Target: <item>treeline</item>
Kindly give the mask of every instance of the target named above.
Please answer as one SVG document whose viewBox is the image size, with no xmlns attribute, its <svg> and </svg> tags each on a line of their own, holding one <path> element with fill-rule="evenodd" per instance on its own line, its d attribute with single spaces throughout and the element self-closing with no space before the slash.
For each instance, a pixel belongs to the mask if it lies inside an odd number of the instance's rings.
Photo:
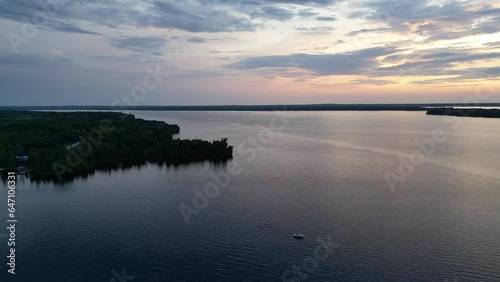
<svg viewBox="0 0 500 282">
<path fill-rule="evenodd" d="M 216 141 L 192 140 L 184 140 L 174 139 L 174 135 L 180 132 L 179 126 L 159 121 L 148 121 L 136 118 L 132 115 L 104 112 L 73 112 L 69 113 L 51 112 L 0 111 L 0 168 L 10 170 L 22 165 L 30 170 L 30 175 L 34 177 L 49 177 L 54 176 L 66 178 L 88 173 L 98 169 L 104 169 L 115 167 L 121 163 L 136 163 L 153 162 L 174 164 L 208 160 L 213 161 L 223 161 L 232 157 L 232 146 L 228 146 L 227 138 Z M 16 156 L 28 156 L 29 160 L 25 162 L 16 160 Z"/>
<path fill-rule="evenodd" d="M 66 110 L 91 110 L 110 111 L 114 110 L 129 111 L 133 110 L 152 111 L 426 111 L 430 107 L 467 107 L 471 104 L 463 103 L 424 103 L 422 104 L 299 104 L 255 105 L 217 105 L 195 106 L 104 106 L 31 106 L 27 107 L 19 106 L 0 106 L 0 110 Z M 500 103 L 482 103 L 475 106 L 490 107 L 499 107 Z"/>
<path fill-rule="evenodd" d="M 132 110 L 151 111 L 425 111 L 424 105 L 418 104 L 294 104 L 290 105 L 218 105 L 196 106 L 134 106 L 130 107 L 126 106 L 54 106 L 28 107 L 0 107 L 0 109 L 39 110 L 99 110 L 104 111 L 117 110 L 128 111 Z"/>
<path fill-rule="evenodd" d="M 447 115 L 452 116 L 469 117 L 473 117 L 496 118 L 500 118 L 500 109 L 468 109 L 446 108 L 436 108 L 434 109 L 430 109 L 427 111 L 427 115 Z"/>
</svg>

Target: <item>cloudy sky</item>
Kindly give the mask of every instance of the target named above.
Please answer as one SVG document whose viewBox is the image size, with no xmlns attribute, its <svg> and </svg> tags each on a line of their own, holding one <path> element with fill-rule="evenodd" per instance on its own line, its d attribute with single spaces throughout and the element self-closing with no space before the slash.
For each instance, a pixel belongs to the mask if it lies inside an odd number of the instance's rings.
<svg viewBox="0 0 500 282">
<path fill-rule="evenodd" d="M 149 105 L 316 103 L 377 103 L 460 102 L 485 88 L 491 95 L 484 102 L 500 102 L 500 2 L 496 0 L 473 1 L 381 0 L 186 0 L 182 1 L 160 0 L 0 0 L 0 80 L 1 86 L 0 105 L 108 105 L 122 103 Z"/>
</svg>

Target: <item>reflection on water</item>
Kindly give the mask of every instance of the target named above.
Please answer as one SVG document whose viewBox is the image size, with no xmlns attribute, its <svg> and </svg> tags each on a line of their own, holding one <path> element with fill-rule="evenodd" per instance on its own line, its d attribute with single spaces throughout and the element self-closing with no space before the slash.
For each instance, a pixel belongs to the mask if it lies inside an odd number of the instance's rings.
<svg viewBox="0 0 500 282">
<path fill-rule="evenodd" d="M 31 181 L 37 184 L 52 183 L 62 185 L 77 180 L 85 180 L 93 176 L 98 172 L 109 175 L 115 171 L 120 170 L 125 173 L 129 170 L 134 169 L 139 169 L 148 164 L 153 164 L 160 167 L 175 168 L 180 168 L 195 164 L 209 165 L 209 167 L 216 167 L 225 166 L 228 160 L 222 160 L 218 161 L 207 161 L 185 162 L 148 162 L 144 161 L 136 162 L 122 162 L 97 166 L 96 169 L 89 172 L 76 174 L 66 173 L 62 175 L 61 179 L 54 175 L 30 175 L 30 172 L 17 174 L 18 179 L 23 179 Z M 1 178 L 5 183 L 7 180 L 7 174 L 2 172 Z"/>
</svg>

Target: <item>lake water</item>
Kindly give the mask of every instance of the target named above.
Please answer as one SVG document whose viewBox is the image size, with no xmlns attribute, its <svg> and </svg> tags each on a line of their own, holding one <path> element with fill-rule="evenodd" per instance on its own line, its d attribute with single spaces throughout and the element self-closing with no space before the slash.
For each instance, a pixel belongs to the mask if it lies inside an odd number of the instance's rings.
<svg viewBox="0 0 500 282">
<path fill-rule="evenodd" d="M 226 136 L 235 148 L 233 160 L 225 164 L 195 164 L 173 167 L 150 165 L 109 172 L 98 172 L 90 177 L 62 185 L 32 183 L 26 179 L 20 179 L 17 185 L 17 264 L 15 277 L 7 274 L 5 228 L 0 229 L 1 259 L 0 281 L 78 282 L 83 281 L 333 281 L 500 281 L 500 120 L 493 119 L 428 116 L 421 112 L 145 112 L 131 112 L 140 118 L 160 120 L 181 125 L 181 138 L 219 139 Z M 0 220 L 4 226 L 7 219 L 6 185 L 1 183 Z M 179 208 L 180 203 L 196 209 L 187 223 Z M 193 190 L 202 191 L 208 185 L 209 198 L 202 202 Z M 297 240 L 292 237 L 297 230 L 305 234 L 305 240 Z"/>
</svg>

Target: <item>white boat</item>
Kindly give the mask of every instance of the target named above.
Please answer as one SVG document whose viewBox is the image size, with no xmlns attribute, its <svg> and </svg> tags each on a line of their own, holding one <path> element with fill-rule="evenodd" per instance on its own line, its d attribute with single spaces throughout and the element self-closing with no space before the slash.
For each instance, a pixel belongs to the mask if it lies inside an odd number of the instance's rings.
<svg viewBox="0 0 500 282">
<path fill-rule="evenodd" d="M 304 235 L 300 233 L 295 233 L 293 236 L 294 238 L 299 239 L 304 239 Z"/>
</svg>

